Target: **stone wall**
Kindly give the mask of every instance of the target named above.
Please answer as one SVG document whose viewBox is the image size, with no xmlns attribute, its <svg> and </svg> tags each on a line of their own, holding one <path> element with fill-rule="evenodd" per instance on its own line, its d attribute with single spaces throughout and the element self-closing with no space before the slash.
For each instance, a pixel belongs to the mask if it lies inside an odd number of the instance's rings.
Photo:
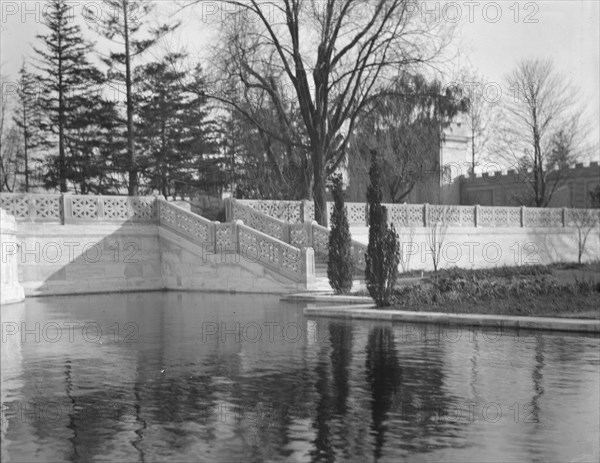
<svg viewBox="0 0 600 463">
<path fill-rule="evenodd" d="M 278 293 L 307 289 L 316 283 L 313 249 L 301 249 L 238 222 L 225 223 L 213 222 L 159 198 L 149 197 L 113 197 L 107 196 L 2 194 L 1 201 L 17 218 L 16 235 L 2 241 L 2 259 L 17 261 L 19 280 L 23 282 L 27 295 L 71 294 L 101 292 L 176 289 L 217 291 Z M 3 278 L 8 278 L 12 273 L 3 270 Z M 17 275 L 16 267 L 12 274 Z"/>
<path fill-rule="evenodd" d="M 20 302 L 24 300 L 24 291 L 19 282 L 18 275 L 18 258 L 16 253 L 8 255 L 2 252 L 0 268 L 0 304 L 8 304 Z M 2 209 L 0 209 L 0 245 L 3 251 L 11 243 L 16 242 L 16 222 L 14 217 L 10 216 Z"/>
<path fill-rule="evenodd" d="M 160 238 L 161 270 L 165 288 L 171 290 L 225 291 L 230 292 L 265 293 L 284 293 L 306 291 L 306 286 L 300 283 L 296 283 L 257 263 L 250 253 L 237 253 L 233 251 L 219 250 L 215 253 L 211 253 L 165 228 L 160 228 L 159 233 Z"/>
<path fill-rule="evenodd" d="M 154 224 L 101 224 L 87 225 L 27 224 L 20 223 L 16 239 L 17 251 L 13 247 L 3 250 L 3 254 L 11 254 L 16 251 L 19 268 L 19 279 L 24 286 L 26 295 L 75 294 L 99 292 L 150 290 L 161 290 L 163 286 L 160 263 L 160 253 L 158 235 L 158 226 Z"/>
<path fill-rule="evenodd" d="M 17 235 L 5 240 L 3 235 L 3 260 L 9 259 L 18 265 L 18 278 L 22 283 L 27 296 L 161 290 L 165 289 L 262 293 L 285 293 L 306 290 L 306 284 L 297 283 L 258 263 L 252 252 L 240 253 L 220 249 L 215 253 L 193 243 L 188 239 L 165 228 L 149 224 L 94 225 L 20 224 Z M 10 274 L 2 268 L 3 279 Z"/>
<path fill-rule="evenodd" d="M 529 188 L 523 175 L 511 170 L 504 174 L 496 173 L 489 175 L 479 175 L 474 178 L 462 177 L 460 181 L 460 189 L 461 205 L 472 205 L 479 204 L 485 206 L 518 206 L 522 204 L 528 205 L 527 200 Z M 564 179 L 560 181 L 551 199 L 549 207 L 572 207 L 581 208 L 590 207 L 590 194 L 600 183 L 600 168 L 597 162 L 593 162 L 588 166 L 578 165 L 574 168 L 569 170 Z"/>
<path fill-rule="evenodd" d="M 569 227 L 560 228 L 556 227 L 521 228 L 511 227 L 496 228 L 448 227 L 442 241 L 438 239 L 440 268 L 458 267 L 463 268 L 482 268 L 539 264 L 549 264 L 559 262 L 577 262 L 578 252 L 578 239 L 577 228 Z M 404 263 L 408 262 L 408 270 L 433 270 L 431 229 L 427 227 L 401 227 L 397 229 L 404 252 Z M 600 260 L 600 238 L 598 226 L 590 229 L 582 262 L 591 262 Z M 368 227 L 352 227 L 351 231 L 354 239 L 368 244 Z M 443 235 L 438 227 L 438 237 Z"/>
</svg>

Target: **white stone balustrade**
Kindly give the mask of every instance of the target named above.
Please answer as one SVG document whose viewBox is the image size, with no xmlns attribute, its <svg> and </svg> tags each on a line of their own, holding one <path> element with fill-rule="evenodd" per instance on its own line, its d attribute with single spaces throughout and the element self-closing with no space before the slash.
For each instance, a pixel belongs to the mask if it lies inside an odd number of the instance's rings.
<svg viewBox="0 0 600 463">
<path fill-rule="evenodd" d="M 154 222 L 158 221 L 156 197 L 101 196 L 61 194 L 37 194 L 1 193 L 0 206 L 18 222 L 51 223 L 138 222 Z M 443 220 L 451 226 L 466 227 L 517 227 L 540 228 L 573 226 L 572 209 L 557 208 L 502 207 L 412 204 L 384 204 L 388 211 L 388 221 L 398 226 L 425 226 L 433 220 Z M 303 243 L 302 233 L 297 225 L 308 224 L 314 220 L 314 206 L 312 201 L 238 200 L 230 199 L 226 201 L 228 222 L 237 219 L 243 220 L 245 224 L 287 243 Z M 368 210 L 366 203 L 346 203 L 350 226 L 367 226 Z M 589 214 L 600 217 L 599 211 L 590 209 Z M 328 214 L 332 211 L 333 203 L 327 202 Z"/>
<path fill-rule="evenodd" d="M 234 200 L 243 206 L 247 206 L 268 216 L 273 218 L 277 218 L 289 223 L 302 223 L 302 201 L 288 201 L 266 200 Z M 228 220 L 231 220 L 228 215 Z"/>
<path fill-rule="evenodd" d="M 160 225 L 175 231 L 185 236 L 198 245 L 211 252 L 215 251 L 216 223 L 202 217 L 170 203 L 163 199 L 158 199 L 158 215 Z"/>
<path fill-rule="evenodd" d="M 51 223 L 67 224 L 103 222 L 156 222 L 156 197 L 105 196 L 60 194 L 23 194 L 1 193 L 0 198 L 1 207 L 8 213 L 14 216 L 18 222 Z"/>
<path fill-rule="evenodd" d="M 170 203 L 163 199 L 158 199 L 160 225 L 185 236 L 208 252 L 233 252 L 239 254 L 245 261 L 257 263 L 276 272 L 292 280 L 310 286 L 315 280 L 314 266 L 314 252 L 310 249 L 296 247 L 246 224 L 240 219 L 226 223 L 213 222 Z M 289 224 L 284 223 L 285 230 L 289 230 Z M 279 234 L 281 230 L 270 228 L 274 231 Z M 244 209 L 244 206 L 239 205 L 239 209 Z"/>
<path fill-rule="evenodd" d="M 290 224 L 287 222 L 278 218 L 270 216 L 263 212 L 257 209 L 256 210 L 251 207 L 246 206 L 234 199 L 228 199 L 226 207 L 227 221 L 236 220 L 242 220 L 247 225 L 270 236 L 274 237 L 286 243 L 290 243 Z"/>
</svg>

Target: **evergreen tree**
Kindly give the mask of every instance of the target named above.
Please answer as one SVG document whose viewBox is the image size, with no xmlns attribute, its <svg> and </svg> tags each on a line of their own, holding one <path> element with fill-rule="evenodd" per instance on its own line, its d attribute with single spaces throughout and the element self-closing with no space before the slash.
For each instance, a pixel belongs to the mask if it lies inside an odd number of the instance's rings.
<svg viewBox="0 0 600 463">
<path fill-rule="evenodd" d="M 344 203 L 344 193 L 342 187 L 342 179 L 340 175 L 336 175 L 332 177 L 333 185 L 332 193 L 334 201 L 334 208 L 331 215 L 331 230 L 329 235 L 328 250 L 328 262 L 327 275 L 331 286 L 334 290 L 336 294 L 347 294 L 351 292 L 354 272 L 354 265 L 351 247 L 351 238 L 346 207 Z"/>
<path fill-rule="evenodd" d="M 38 80 L 41 90 L 38 100 L 41 113 L 39 126 L 44 135 L 42 146 L 48 150 L 54 149 L 58 143 L 58 155 L 49 157 L 45 181 L 47 187 L 59 187 L 61 192 L 67 192 L 69 180 L 79 183 L 82 176 L 86 178 L 93 174 L 88 170 L 89 164 L 77 158 L 79 152 L 74 148 L 79 142 L 75 139 L 81 131 L 97 123 L 92 121 L 99 107 L 104 105 L 100 93 L 103 77 L 99 70 L 89 62 L 88 57 L 92 50 L 91 44 L 83 39 L 80 27 L 74 23 L 69 2 L 62 0 L 52 0 L 46 14 L 46 25 L 50 31 L 46 34 L 37 36 L 42 42 L 44 46 L 40 48 L 34 47 L 37 57 Z M 81 173 L 76 167 L 81 166 Z"/>
<path fill-rule="evenodd" d="M 217 129 L 216 122 L 210 117 L 210 110 L 206 93 L 206 84 L 202 67 L 198 64 L 191 73 L 191 83 L 185 86 L 186 92 L 186 103 L 180 117 L 180 129 L 177 141 L 177 148 L 183 155 L 180 170 L 177 174 L 177 181 L 190 185 L 196 184 L 201 187 L 203 186 L 200 180 L 200 173 L 204 172 L 206 164 L 214 166 L 212 170 L 218 174 L 209 180 L 221 190 L 227 180 L 222 171 L 224 167 L 218 165 L 223 160 L 215 159 L 214 155 L 218 151 L 216 135 Z"/>
<path fill-rule="evenodd" d="M 33 163 L 32 153 L 39 144 L 40 115 L 37 105 L 37 100 L 39 89 L 38 82 L 35 76 L 27 70 L 25 62 L 24 61 L 19 72 L 17 108 L 15 108 L 14 121 L 16 125 L 21 133 L 21 148 L 18 154 L 18 173 L 22 175 L 24 191 L 28 193 L 32 183 Z"/>
<path fill-rule="evenodd" d="M 382 192 L 380 181 L 382 175 L 377 152 L 372 149 L 371 154 L 371 166 L 369 172 L 370 184 L 367 191 L 367 199 L 369 210 L 369 239 L 366 256 L 366 282 L 369 293 L 379 307 L 389 305 L 397 277 L 399 261 L 398 236 L 393 226 L 389 227 L 387 223 L 387 209 L 381 204 Z"/>
<path fill-rule="evenodd" d="M 187 184 L 193 183 L 194 175 L 204 154 L 211 152 L 210 123 L 207 118 L 206 98 L 199 89 L 204 85 L 201 68 L 197 67 L 193 74 L 192 93 L 183 81 L 187 73 L 182 69 L 181 62 L 186 55 L 171 52 L 161 61 L 148 64 L 138 69 L 136 76 L 137 95 L 136 104 L 139 109 L 138 142 L 141 154 L 140 163 L 144 174 L 149 180 L 150 189 L 157 190 L 166 197 L 174 193 L 175 181 Z"/>
<path fill-rule="evenodd" d="M 101 98 L 90 98 L 87 105 L 78 109 L 76 122 L 72 125 L 71 130 L 67 139 L 71 162 L 68 171 L 69 178 L 73 183 L 77 192 L 81 194 L 102 194 L 118 192 L 119 183 L 114 175 L 115 170 L 112 164 L 112 150 L 116 148 L 112 143 L 113 133 L 117 124 L 117 115 L 114 103 L 106 101 Z"/>
<path fill-rule="evenodd" d="M 142 0 L 104 0 L 103 14 L 98 22 L 98 32 L 117 44 L 122 48 L 118 51 L 111 52 L 105 62 L 110 68 L 109 75 L 111 79 L 123 84 L 125 88 L 126 124 L 126 159 L 125 163 L 128 173 L 128 193 L 133 196 L 138 194 L 139 180 L 139 167 L 136 152 L 134 126 L 135 107 L 134 102 L 135 97 L 133 89 L 135 70 L 133 60 L 148 51 L 163 36 L 177 27 L 164 25 L 155 29 L 144 30 L 144 21 L 154 8 L 153 2 Z M 96 16 L 90 11 L 90 16 Z"/>
</svg>

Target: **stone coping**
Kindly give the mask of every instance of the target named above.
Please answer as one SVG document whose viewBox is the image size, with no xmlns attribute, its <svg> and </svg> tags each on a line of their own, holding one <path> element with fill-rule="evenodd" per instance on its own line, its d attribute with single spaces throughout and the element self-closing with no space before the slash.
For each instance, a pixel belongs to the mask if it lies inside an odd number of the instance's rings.
<svg viewBox="0 0 600 463">
<path fill-rule="evenodd" d="M 600 333 L 600 320 L 577 319 L 567 318 L 533 317 L 473 314 L 463 314 L 432 312 L 419 312 L 382 309 L 375 309 L 374 303 L 348 306 L 307 307 L 303 310 L 305 315 L 350 319 L 359 319 L 419 323 L 450 324 L 472 326 L 494 326 L 502 328 L 560 331 L 580 332 L 596 334 Z"/>
<path fill-rule="evenodd" d="M 321 293 L 314 293 L 302 293 L 288 294 L 282 297 L 280 300 L 285 301 L 319 302 L 355 304 L 372 304 L 373 301 L 371 297 L 364 296 L 337 295 L 325 292 Z"/>
</svg>

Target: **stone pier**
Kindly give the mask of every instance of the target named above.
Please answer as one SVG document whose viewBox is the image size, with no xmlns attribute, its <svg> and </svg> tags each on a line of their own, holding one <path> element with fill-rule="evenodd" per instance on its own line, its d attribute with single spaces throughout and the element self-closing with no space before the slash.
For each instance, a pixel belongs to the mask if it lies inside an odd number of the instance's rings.
<svg viewBox="0 0 600 463">
<path fill-rule="evenodd" d="M 0 209 L 0 245 L 2 249 L 1 269 L 0 276 L 1 281 L 0 294 L 0 304 L 4 305 L 8 304 L 21 302 L 25 299 L 23 287 L 19 284 L 18 277 L 18 250 L 14 248 L 14 252 L 9 252 L 8 246 L 16 246 L 16 222 L 14 217 L 6 214 L 4 210 Z"/>
</svg>

